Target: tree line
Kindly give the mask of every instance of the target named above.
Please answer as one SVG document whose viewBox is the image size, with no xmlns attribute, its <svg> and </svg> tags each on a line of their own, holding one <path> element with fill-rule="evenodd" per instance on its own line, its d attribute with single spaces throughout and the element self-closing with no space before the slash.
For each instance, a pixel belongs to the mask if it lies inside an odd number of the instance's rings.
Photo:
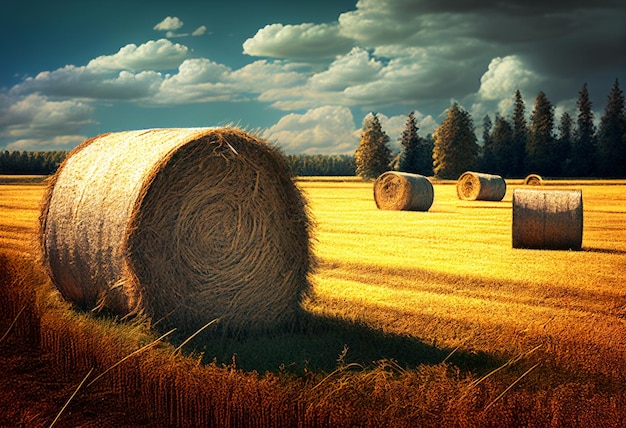
<svg viewBox="0 0 626 428">
<path fill-rule="evenodd" d="M 514 93 L 514 108 L 510 118 L 496 114 L 494 118 L 486 114 L 483 120 L 482 145 L 478 144 L 472 117 L 456 102 L 448 109 L 447 116 L 432 137 L 420 138 L 414 114 L 409 114 L 401 139 L 401 153 L 394 158 L 388 146 L 389 138 L 383 130 L 375 113 L 368 115 L 364 121 L 360 143 L 355 152 L 356 174 L 366 179 L 372 179 L 390 169 L 447 179 L 457 179 L 464 171 L 477 169 L 506 177 L 522 177 L 532 173 L 553 177 L 626 177 L 626 110 L 623 93 L 617 79 L 609 94 L 605 109 L 596 127 L 587 85 L 584 84 L 578 95 L 576 117 L 565 111 L 557 121 L 555 117 L 555 108 L 542 90 L 537 96 L 533 109 L 527 122 L 526 109 L 520 90 Z"/>
<path fill-rule="evenodd" d="M 396 155 L 389 147 L 389 138 L 383 129 L 376 114 L 370 114 L 364 118 L 360 142 L 354 155 L 313 155 L 301 154 L 284 156 L 294 174 L 300 176 L 360 176 L 365 179 L 376 178 L 385 171 L 396 170 L 447 179 L 456 179 L 465 171 L 476 169 L 506 177 L 522 177 L 532 173 L 553 177 L 626 177 L 626 110 L 624 96 L 617 79 L 609 94 L 605 108 L 597 127 L 586 83 L 578 94 L 576 115 L 565 112 L 556 120 L 554 106 L 543 91 L 538 94 L 528 120 L 524 101 L 519 90 L 514 93 L 514 106 L 510 117 L 486 115 L 482 121 L 482 144 L 478 143 L 472 117 L 456 102 L 448 109 L 446 117 L 433 135 L 420 136 L 414 112 L 409 113 L 400 141 L 401 151 Z M 0 174 L 35 174 L 48 175 L 54 173 L 68 154 L 64 151 L 50 151 L 34 152 L 6 150 L 0 153 Z"/>
<path fill-rule="evenodd" d="M 6 151 L 0 151 L 0 174 L 47 175 L 54 174 L 67 155 L 67 151 L 38 151 L 34 152 L 26 151 Z"/>
</svg>

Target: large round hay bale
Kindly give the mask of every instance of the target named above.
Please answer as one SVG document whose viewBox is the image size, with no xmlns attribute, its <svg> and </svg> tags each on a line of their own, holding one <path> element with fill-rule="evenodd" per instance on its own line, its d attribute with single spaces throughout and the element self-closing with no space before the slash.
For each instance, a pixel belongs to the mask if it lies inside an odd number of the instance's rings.
<svg viewBox="0 0 626 428">
<path fill-rule="evenodd" d="M 375 202 L 378 208 L 384 210 L 428 211 L 433 202 L 434 196 L 434 190 L 431 182 L 425 177 L 421 175 L 402 172 L 389 171 L 380 175 L 374 182 L 374 196 Z"/>
<path fill-rule="evenodd" d="M 155 129 L 104 134 L 86 141 L 70 153 L 52 180 L 44 199 L 40 221 L 42 256 L 54 283 L 66 299 L 85 309 L 102 308 L 124 317 L 142 313 L 157 321 L 186 332 L 194 331 L 217 317 L 225 328 L 234 330 L 269 329 L 296 321 L 303 300 L 310 288 L 309 273 L 313 260 L 309 239 L 310 225 L 305 198 L 294 183 L 282 154 L 261 140 L 235 128 L 197 128 L 193 129 Z"/>
<path fill-rule="evenodd" d="M 543 180 L 541 176 L 536 174 L 529 174 L 524 180 L 524 185 L 537 186 L 538 186 L 543 184 Z"/>
<path fill-rule="evenodd" d="M 582 245 L 583 225 L 583 203 L 581 190 L 550 190 L 516 189 L 513 194 L 512 233 L 512 242 L 513 248 L 556 249 L 580 249 Z"/>
<path fill-rule="evenodd" d="M 462 174 L 457 181 L 456 186 L 457 195 L 459 199 L 464 200 L 501 201 L 506 193 L 506 182 L 501 176 L 469 171 Z"/>
</svg>

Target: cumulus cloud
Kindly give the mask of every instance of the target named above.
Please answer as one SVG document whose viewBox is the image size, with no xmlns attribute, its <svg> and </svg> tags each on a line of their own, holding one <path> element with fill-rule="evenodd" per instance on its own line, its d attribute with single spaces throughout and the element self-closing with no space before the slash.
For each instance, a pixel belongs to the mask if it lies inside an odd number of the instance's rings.
<svg viewBox="0 0 626 428">
<path fill-rule="evenodd" d="M 85 103 L 75 100 L 53 101 L 44 96 L 37 94 L 31 94 L 27 96 L 11 100 L 4 95 L 0 104 L 0 146 L 4 146 L 10 150 L 45 150 L 68 149 L 86 139 L 80 134 L 84 127 L 93 122 L 91 116 L 94 108 Z"/>
<path fill-rule="evenodd" d="M 153 29 L 159 31 L 174 31 L 179 29 L 183 27 L 184 23 L 178 17 L 174 17 L 168 16 L 162 21 L 154 26 Z"/>
<path fill-rule="evenodd" d="M 480 86 L 478 94 L 482 100 L 499 100 L 510 97 L 517 89 L 523 90 L 531 88 L 536 88 L 542 80 L 540 76 L 525 65 L 519 57 L 514 56 L 500 57 L 492 59 L 487 70 L 480 80 Z"/>
<path fill-rule="evenodd" d="M 134 73 L 124 70 L 117 73 L 109 74 L 94 73 L 91 68 L 85 67 L 68 66 L 51 72 L 42 72 L 33 78 L 28 78 L 11 90 L 12 93 L 24 95 L 32 93 L 38 93 L 51 97 L 69 97 L 79 99 L 106 100 L 136 100 L 148 97 L 155 93 L 161 83 L 162 77 L 160 73 L 153 71 L 145 71 Z"/>
<path fill-rule="evenodd" d="M 289 114 L 265 131 L 290 151 L 351 153 L 359 142 L 352 115 L 369 110 L 381 111 L 381 121 L 393 141 L 397 138 L 406 118 L 401 112 L 417 107 L 430 114 L 417 116 L 421 136 L 430 133 L 438 126 L 435 118 L 454 99 L 472 107 L 471 112 L 478 123 L 485 113 L 504 112 L 509 108 L 514 90 L 519 88 L 530 102 L 539 90 L 544 90 L 556 106 L 574 98 L 583 82 L 594 78 L 607 80 L 622 76 L 626 65 L 626 56 L 616 54 L 625 50 L 626 29 L 621 22 L 624 8 L 612 0 L 530 3 L 520 0 L 467 2 L 463 0 L 358 0 L 354 9 L 339 15 L 334 23 L 268 24 L 243 43 L 243 54 L 264 58 L 233 68 L 205 57 L 193 57 L 190 48 L 163 38 L 138 45 L 128 44 L 115 53 L 96 57 L 85 65 L 72 65 L 28 77 L 4 93 L 5 101 L 1 100 L 2 118 L 23 144 L 29 144 L 29 134 L 51 129 L 55 120 L 72 122 L 78 127 L 59 135 L 77 136 L 82 123 L 88 122 L 93 110 L 89 103 L 102 100 L 122 100 L 143 105 L 178 106 L 185 104 L 215 102 L 260 102 L 260 108 L 280 109 Z M 171 38 L 189 35 L 177 32 L 185 25 L 179 18 L 170 16 L 152 27 Z M 207 26 L 200 26 L 190 34 L 199 37 L 207 32 Z M 58 109 L 58 115 L 46 113 L 52 107 Z M 39 116 L 31 114 L 38 101 Z"/>
<path fill-rule="evenodd" d="M 268 140 L 275 142 L 287 153 L 328 154 L 353 154 L 358 144 L 359 139 L 351 111 L 347 107 L 331 106 L 325 106 L 312 109 L 303 114 L 291 113 L 281 118 L 277 123 L 263 132 L 262 136 Z"/>
<path fill-rule="evenodd" d="M 166 76 L 151 100 L 158 104 L 173 105 L 224 100 L 228 100 L 233 92 L 233 87 L 225 83 L 231 69 L 221 64 L 216 63 L 206 58 L 186 59 L 180 66 L 176 74 Z"/>
<path fill-rule="evenodd" d="M 311 76 L 310 83 L 313 88 L 318 90 L 337 91 L 341 91 L 351 86 L 374 80 L 383 67 L 382 63 L 369 56 L 368 52 L 360 48 L 354 47 L 347 55 L 338 57 L 326 70 Z"/>
<path fill-rule="evenodd" d="M 152 40 L 138 46 L 134 44 L 129 44 L 121 48 L 116 54 L 100 56 L 92 60 L 87 64 L 87 68 L 95 72 L 102 72 L 110 70 L 164 70 L 177 68 L 188 55 L 189 49 L 185 46 L 177 43 L 173 43 L 166 39 L 161 39 L 154 41 Z"/>
<path fill-rule="evenodd" d="M 193 36 L 201 36 L 205 34 L 207 30 L 207 27 L 203 25 L 199 27 L 190 34 Z"/>
<path fill-rule="evenodd" d="M 487 114 L 499 113 L 504 116 L 508 115 L 512 109 L 515 90 L 520 90 L 521 94 L 528 96 L 538 93 L 545 83 L 545 79 L 536 72 L 530 69 L 520 57 L 513 55 L 511 56 L 493 58 L 489 64 L 487 69 L 480 79 L 480 86 L 476 94 L 467 95 L 466 100 L 472 102 L 470 112 L 477 120 L 481 120 Z"/>
<path fill-rule="evenodd" d="M 318 24 L 305 23 L 296 25 L 270 24 L 257 31 L 254 37 L 247 39 L 243 45 L 243 52 L 248 55 L 279 58 L 302 59 L 312 60 L 322 58 L 331 58 L 338 54 L 348 52 L 353 45 L 351 40 L 340 35 L 338 26 L 331 24 Z"/>
</svg>

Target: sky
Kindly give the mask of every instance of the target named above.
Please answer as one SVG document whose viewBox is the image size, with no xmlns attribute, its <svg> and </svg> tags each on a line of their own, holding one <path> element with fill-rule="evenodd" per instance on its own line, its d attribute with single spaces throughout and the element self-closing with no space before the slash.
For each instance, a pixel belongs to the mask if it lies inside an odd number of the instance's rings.
<svg viewBox="0 0 626 428">
<path fill-rule="evenodd" d="M 583 84 L 587 84 L 597 121 L 616 78 L 626 90 L 626 3 L 622 0 L 476 0 L 318 0 L 314 2 L 241 0 L 215 2 L 195 0 L 7 1 L 0 16 L 0 150 L 69 150 L 88 138 L 107 132 L 168 127 L 236 126 L 260 136 L 290 154 L 353 154 L 359 142 L 364 117 L 375 111 L 395 151 L 409 112 L 414 111 L 422 137 L 433 132 L 445 117 L 446 109 L 455 101 L 471 114 L 478 130 L 486 114 L 510 117 L 514 91 L 520 89 L 529 115 L 538 92 L 543 91 L 556 108 L 557 117 L 565 111 L 576 117 L 576 100 Z"/>
</svg>

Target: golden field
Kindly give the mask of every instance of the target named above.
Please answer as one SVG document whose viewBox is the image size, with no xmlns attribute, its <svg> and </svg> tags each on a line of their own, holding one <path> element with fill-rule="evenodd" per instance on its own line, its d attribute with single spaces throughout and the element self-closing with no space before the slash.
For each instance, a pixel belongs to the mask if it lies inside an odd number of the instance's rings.
<svg viewBox="0 0 626 428">
<path fill-rule="evenodd" d="M 434 183 L 435 199 L 429 212 L 381 211 L 374 205 L 372 184 L 353 179 L 304 179 L 297 181 L 309 200 L 319 265 L 313 277 L 315 294 L 306 302 L 306 310 L 317 318 L 344 320 L 391 337 L 415 339 L 440 360 L 409 367 L 392 351 L 379 350 L 385 360 L 370 367 L 348 363 L 353 347 L 348 336 L 343 347 L 329 350 L 338 358 L 338 371 L 306 374 L 293 380 L 290 375 L 278 382 L 285 388 L 301 388 L 286 395 L 304 401 L 286 426 L 326 426 L 323 420 L 336 426 L 379 426 L 381 419 L 402 425 L 410 420 L 416 426 L 437 426 L 444 422 L 459 426 L 587 426 L 591 423 L 617 427 L 626 417 L 626 338 L 626 181 L 567 181 L 550 183 L 552 188 L 574 188 L 583 190 L 584 218 L 582 251 L 514 250 L 511 244 L 511 199 L 518 182 L 510 182 L 502 202 L 458 201 L 454 183 Z M 45 189 L 44 183 L 0 184 L 0 252 L 33 260 L 40 200 Z M 210 362 L 211 346 L 202 349 Z M 261 372 L 254 382 L 268 382 Z M 241 382 L 252 382 L 244 372 Z M 62 361 L 65 356 L 56 354 L 55 361 Z M 274 402 L 276 412 L 285 410 Z"/>
<path fill-rule="evenodd" d="M 434 346 L 515 356 L 538 347 L 543 361 L 565 366 L 577 376 L 618 376 L 615 380 L 626 379 L 626 296 L 626 185 L 570 184 L 559 188 L 582 188 L 584 209 L 583 251 L 558 251 L 513 249 L 511 243 L 511 201 L 514 185 L 510 185 L 502 202 L 461 201 L 457 199 L 455 186 L 450 184 L 435 185 L 434 203 L 429 212 L 378 211 L 372 201 L 371 183 L 305 183 L 304 187 L 311 201 L 311 207 L 317 222 L 317 253 L 321 260 L 321 268 L 316 278 L 316 290 L 320 296 L 311 304 L 311 310 L 362 319 L 376 328 L 414 336 Z"/>
</svg>

